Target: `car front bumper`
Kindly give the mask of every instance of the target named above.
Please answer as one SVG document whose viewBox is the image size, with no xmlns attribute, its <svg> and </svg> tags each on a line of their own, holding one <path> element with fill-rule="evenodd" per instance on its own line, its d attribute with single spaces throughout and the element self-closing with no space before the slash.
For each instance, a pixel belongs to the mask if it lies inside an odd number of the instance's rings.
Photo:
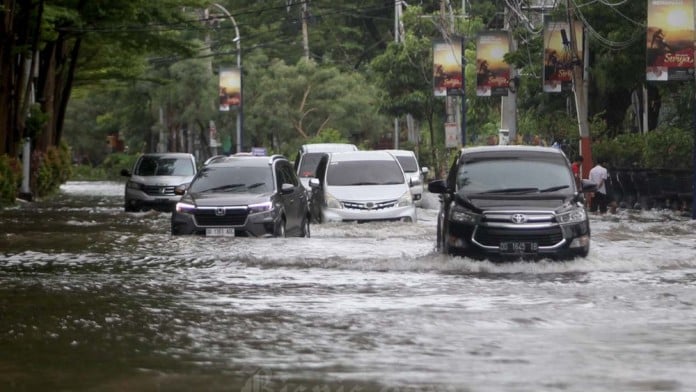
<svg viewBox="0 0 696 392">
<path fill-rule="evenodd" d="M 403 220 L 405 221 L 416 222 L 417 218 L 415 204 L 409 206 L 397 207 L 382 209 L 375 209 L 369 210 L 365 209 L 333 208 L 322 207 L 322 216 L 324 222 L 357 221 L 386 221 L 391 220 L 396 221 Z"/>
</svg>

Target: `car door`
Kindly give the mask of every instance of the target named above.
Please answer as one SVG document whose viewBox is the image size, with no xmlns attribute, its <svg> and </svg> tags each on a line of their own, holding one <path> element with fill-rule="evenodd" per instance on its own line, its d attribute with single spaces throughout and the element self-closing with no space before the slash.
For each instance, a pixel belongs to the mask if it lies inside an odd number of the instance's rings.
<svg viewBox="0 0 696 392">
<path fill-rule="evenodd" d="M 302 211 L 302 207 L 301 203 L 306 202 L 300 195 L 299 190 L 304 191 L 294 179 L 292 167 L 287 162 L 278 162 L 276 165 L 276 169 L 277 187 L 279 192 L 279 196 L 283 204 L 286 218 L 286 230 L 294 232 L 299 229 L 301 223 L 300 216 L 300 211 Z M 288 193 L 282 192 L 282 184 L 290 184 L 294 186 L 293 192 Z"/>
</svg>

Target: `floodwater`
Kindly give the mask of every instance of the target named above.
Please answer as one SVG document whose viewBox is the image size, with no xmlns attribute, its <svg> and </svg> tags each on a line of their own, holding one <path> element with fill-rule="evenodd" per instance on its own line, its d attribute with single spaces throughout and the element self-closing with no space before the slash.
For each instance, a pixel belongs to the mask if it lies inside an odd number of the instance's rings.
<svg viewBox="0 0 696 392">
<path fill-rule="evenodd" d="M 592 218 L 593 241 L 590 257 L 566 262 L 517 262 L 498 264 L 444 256 L 434 251 L 436 210 L 421 208 L 416 224 L 393 223 L 312 225 L 312 238 L 259 239 L 239 238 L 170 237 L 168 213 L 124 213 L 122 206 L 123 184 L 103 182 L 69 182 L 54 199 L 0 210 L 0 391 L 244 391 L 248 392 L 453 391 L 693 391 L 696 385 L 696 221 L 668 211 L 626 212 Z"/>
</svg>

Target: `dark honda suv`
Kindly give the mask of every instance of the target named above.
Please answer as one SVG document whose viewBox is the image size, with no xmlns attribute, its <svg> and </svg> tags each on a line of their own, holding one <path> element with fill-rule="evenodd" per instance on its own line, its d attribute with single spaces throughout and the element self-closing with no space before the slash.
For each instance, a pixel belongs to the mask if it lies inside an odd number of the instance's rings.
<svg viewBox="0 0 696 392">
<path fill-rule="evenodd" d="M 590 246 L 590 229 L 583 192 L 593 192 L 597 186 L 588 181 L 583 181 L 583 189 L 578 189 L 568 160 L 562 151 L 555 148 L 524 146 L 488 146 L 462 149 L 450 170 L 446 180 L 439 180 L 429 183 L 428 190 L 433 193 L 441 194 L 441 205 L 437 227 L 437 248 L 444 253 L 475 258 L 503 259 L 518 258 L 559 258 L 564 259 L 587 256 Z"/>
<path fill-rule="evenodd" d="M 270 157 L 236 156 L 217 159 L 201 168 L 188 187 L 180 187 L 175 190 L 183 195 L 176 205 L 171 218 L 171 231 L 172 235 L 189 234 L 199 234 L 209 236 L 237 236 L 256 237 L 293 235 L 304 237 L 310 237 L 308 202 L 305 189 L 301 184 L 290 162 L 282 156 L 275 155 Z"/>
</svg>

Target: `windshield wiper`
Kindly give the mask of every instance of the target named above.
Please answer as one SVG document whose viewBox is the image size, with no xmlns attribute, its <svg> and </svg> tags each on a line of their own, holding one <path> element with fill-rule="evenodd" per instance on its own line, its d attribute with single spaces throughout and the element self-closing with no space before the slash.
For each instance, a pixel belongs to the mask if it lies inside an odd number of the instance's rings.
<svg viewBox="0 0 696 392">
<path fill-rule="evenodd" d="M 543 189 L 539 191 L 540 193 L 551 192 L 567 188 L 569 188 L 569 185 L 559 185 L 557 186 L 551 187 Z"/>
<path fill-rule="evenodd" d="M 250 189 L 266 185 L 266 183 L 262 182 L 258 182 L 260 183 L 256 183 L 248 185 L 247 188 Z"/>
<path fill-rule="evenodd" d="M 208 189 L 201 192 L 202 193 L 211 192 L 222 191 L 226 191 L 231 190 L 245 185 L 243 184 L 229 184 L 231 185 L 226 185 Z"/>
<path fill-rule="evenodd" d="M 535 187 L 518 187 L 516 188 L 505 188 L 490 190 L 478 193 L 479 194 L 495 194 L 516 193 L 526 193 L 539 192 L 539 189 Z"/>
<path fill-rule="evenodd" d="M 381 185 L 381 183 L 375 182 L 356 182 L 358 183 L 354 183 L 350 184 L 350 186 L 365 185 Z"/>
</svg>

